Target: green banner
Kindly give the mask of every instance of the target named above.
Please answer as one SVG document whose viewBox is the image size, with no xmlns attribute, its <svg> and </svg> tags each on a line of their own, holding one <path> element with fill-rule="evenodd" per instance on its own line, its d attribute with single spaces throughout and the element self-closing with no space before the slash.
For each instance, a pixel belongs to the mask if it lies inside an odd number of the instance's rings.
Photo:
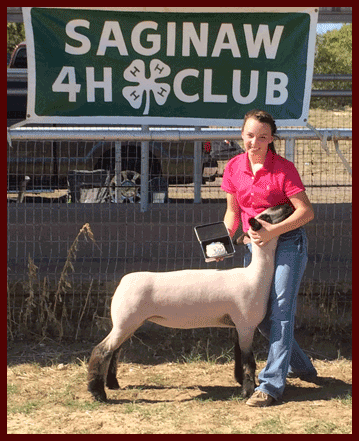
<svg viewBox="0 0 359 441">
<path fill-rule="evenodd" d="M 266 110 L 274 116 L 279 125 L 304 125 L 308 114 L 313 69 L 317 13 L 317 8 L 134 8 L 54 8 L 33 7 L 23 8 L 28 56 L 28 121 L 43 122 L 159 125 L 240 126 L 246 112 L 254 108 Z"/>
</svg>

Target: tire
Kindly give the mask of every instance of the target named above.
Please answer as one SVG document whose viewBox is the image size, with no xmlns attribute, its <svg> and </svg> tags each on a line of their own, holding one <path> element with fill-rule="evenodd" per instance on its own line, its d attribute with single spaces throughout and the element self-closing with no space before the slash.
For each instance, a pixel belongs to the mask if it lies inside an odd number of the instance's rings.
<svg viewBox="0 0 359 441">
<path fill-rule="evenodd" d="M 120 173 L 121 182 L 117 186 L 117 178 L 115 174 L 110 181 L 110 186 L 109 190 L 111 202 L 118 203 L 136 203 L 140 202 L 141 194 L 140 190 L 141 182 L 141 175 L 137 171 L 129 170 L 125 170 Z"/>
<path fill-rule="evenodd" d="M 140 202 L 141 178 L 141 148 L 140 143 L 123 143 L 121 153 L 121 162 L 120 183 L 115 182 L 117 179 L 115 173 L 115 149 L 111 149 L 105 153 L 99 162 L 97 163 L 96 168 L 110 170 L 111 177 L 110 184 L 110 198 L 111 202 L 120 203 L 136 203 Z M 161 177 L 161 168 L 159 160 L 153 156 L 151 152 L 149 154 L 149 180 L 155 177 Z"/>
</svg>

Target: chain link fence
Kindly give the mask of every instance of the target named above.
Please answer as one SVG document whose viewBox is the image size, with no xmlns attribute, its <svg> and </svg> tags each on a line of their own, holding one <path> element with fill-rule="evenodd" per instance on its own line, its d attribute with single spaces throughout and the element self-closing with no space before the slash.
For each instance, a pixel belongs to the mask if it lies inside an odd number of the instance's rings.
<svg viewBox="0 0 359 441">
<path fill-rule="evenodd" d="M 7 177 L 8 223 L 8 333 L 13 337 L 29 332 L 60 337 L 70 335 L 78 338 L 97 334 L 109 316 L 110 301 L 115 288 L 124 274 L 134 271 L 168 271 L 187 268 L 229 268 L 242 265 L 243 250 L 237 246 L 235 256 L 220 263 L 205 263 L 193 229 L 197 225 L 222 220 L 226 207 L 226 195 L 220 188 L 224 167 L 229 159 L 242 151 L 239 130 L 220 132 L 214 130 L 198 131 L 157 131 L 145 136 L 143 131 L 125 129 L 132 139 L 117 136 L 120 129 L 108 128 L 104 137 L 88 128 L 57 130 L 33 128 L 25 130 L 28 138 L 20 131 L 11 131 L 12 139 L 8 146 L 8 173 Z M 298 326 L 309 323 L 313 326 L 341 327 L 347 325 L 351 311 L 351 220 L 352 182 L 351 99 L 329 110 L 312 105 L 309 122 L 316 130 L 297 130 L 283 127 L 281 139 L 276 142 L 276 151 L 294 162 L 302 178 L 317 218 L 306 226 L 309 239 L 309 261 L 301 288 L 301 300 L 298 307 Z"/>
</svg>

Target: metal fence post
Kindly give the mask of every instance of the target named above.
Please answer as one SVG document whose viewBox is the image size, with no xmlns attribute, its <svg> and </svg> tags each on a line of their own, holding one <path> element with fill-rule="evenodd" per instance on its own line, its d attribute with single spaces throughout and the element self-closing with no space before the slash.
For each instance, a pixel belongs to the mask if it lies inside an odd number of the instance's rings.
<svg viewBox="0 0 359 441">
<path fill-rule="evenodd" d="M 202 142 L 200 141 L 195 141 L 194 144 L 194 174 L 193 178 L 194 182 L 194 203 L 201 203 L 201 197 L 202 175 Z"/>
<path fill-rule="evenodd" d="M 149 180 L 149 141 L 142 141 L 141 144 L 141 188 L 140 211 L 144 212 L 148 211 L 149 201 L 148 202 Z M 148 131 L 149 127 L 144 125 L 142 128 L 143 131 Z"/>
<path fill-rule="evenodd" d="M 121 181 L 122 161 L 122 151 L 121 147 L 122 143 L 120 141 L 116 141 L 115 144 L 115 193 L 114 191 L 115 198 L 115 202 L 119 204 L 121 197 L 120 185 Z"/>
<path fill-rule="evenodd" d="M 285 142 L 285 158 L 292 162 L 294 162 L 295 158 L 295 138 L 287 138 Z"/>
</svg>

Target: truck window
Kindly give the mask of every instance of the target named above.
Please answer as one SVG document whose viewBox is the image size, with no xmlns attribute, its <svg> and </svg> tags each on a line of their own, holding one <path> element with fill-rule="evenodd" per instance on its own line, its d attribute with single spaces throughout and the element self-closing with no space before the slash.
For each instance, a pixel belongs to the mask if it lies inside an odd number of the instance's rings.
<svg viewBox="0 0 359 441">
<path fill-rule="evenodd" d="M 26 48 L 20 48 L 17 53 L 15 57 L 13 68 L 27 68 L 27 57 Z"/>
</svg>

